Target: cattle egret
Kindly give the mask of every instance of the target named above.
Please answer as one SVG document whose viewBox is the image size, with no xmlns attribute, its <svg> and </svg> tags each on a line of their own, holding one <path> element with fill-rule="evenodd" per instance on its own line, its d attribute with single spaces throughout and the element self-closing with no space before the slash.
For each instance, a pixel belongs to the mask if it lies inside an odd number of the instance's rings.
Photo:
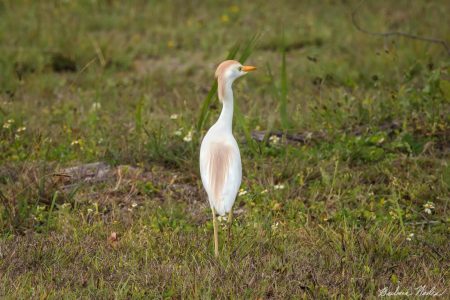
<svg viewBox="0 0 450 300">
<path fill-rule="evenodd" d="M 232 207 L 235 201 L 241 183 L 242 175 L 242 170 L 240 152 L 236 141 L 232 133 L 233 105 L 233 96 L 232 85 L 234 80 L 256 69 L 254 66 L 243 66 L 238 61 L 228 60 L 221 63 L 218 67 L 215 74 L 218 82 L 218 97 L 223 106 L 220 116 L 216 123 L 209 129 L 202 142 L 200 152 L 200 172 L 203 185 L 207 193 L 209 202 L 212 210 L 214 233 L 214 253 L 217 258 L 219 254 L 218 247 L 218 229 L 216 217 L 216 213 L 222 216 L 228 213 L 228 230 L 229 235 L 232 221 Z"/>
</svg>

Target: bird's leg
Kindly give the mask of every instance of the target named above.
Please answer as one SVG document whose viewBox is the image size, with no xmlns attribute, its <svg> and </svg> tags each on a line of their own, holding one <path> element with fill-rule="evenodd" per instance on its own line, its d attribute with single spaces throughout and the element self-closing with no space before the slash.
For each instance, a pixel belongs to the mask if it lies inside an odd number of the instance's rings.
<svg viewBox="0 0 450 300">
<path fill-rule="evenodd" d="M 232 224 L 233 214 L 233 210 L 231 207 L 228 217 L 228 240 L 230 243 L 231 239 L 231 234 Z"/>
<path fill-rule="evenodd" d="M 213 222 L 214 232 L 214 251 L 215 257 L 217 257 L 219 256 L 218 241 L 218 227 L 216 217 L 216 213 L 214 207 L 212 207 Z"/>
</svg>

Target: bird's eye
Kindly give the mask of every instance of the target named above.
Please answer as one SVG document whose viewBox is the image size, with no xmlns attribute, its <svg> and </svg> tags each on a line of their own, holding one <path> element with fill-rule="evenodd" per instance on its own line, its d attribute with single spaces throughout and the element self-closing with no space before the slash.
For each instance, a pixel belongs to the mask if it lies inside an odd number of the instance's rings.
<svg viewBox="0 0 450 300">
<path fill-rule="evenodd" d="M 242 71 L 242 66 L 238 67 L 238 70 L 241 71 Z"/>
</svg>

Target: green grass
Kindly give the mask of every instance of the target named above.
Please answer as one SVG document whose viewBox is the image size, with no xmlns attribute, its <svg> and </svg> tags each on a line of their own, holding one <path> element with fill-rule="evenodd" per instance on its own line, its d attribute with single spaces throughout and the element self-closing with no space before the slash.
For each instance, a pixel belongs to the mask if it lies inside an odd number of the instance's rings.
<svg viewBox="0 0 450 300">
<path fill-rule="evenodd" d="M 375 298 L 383 287 L 409 289 L 424 285 L 443 292 L 449 283 L 448 226 L 448 206 L 450 191 L 450 59 L 442 46 L 401 38 L 381 39 L 358 32 L 351 24 L 350 14 L 357 1 L 291 1 L 239 3 L 208 1 L 202 3 L 129 1 L 0 1 L 0 296 L 4 298 L 218 298 L 323 298 L 358 299 Z M 199 140 L 221 112 L 212 83 L 216 65 L 227 57 L 237 57 L 259 68 L 234 85 L 236 105 L 234 133 L 240 145 L 244 174 L 241 194 L 235 204 L 236 213 L 231 242 L 226 238 L 226 222 L 221 226 L 219 259 L 214 259 L 211 215 L 198 173 Z M 450 10 L 446 1 L 392 1 L 363 3 L 358 13 L 359 24 L 372 31 L 396 30 L 443 39 L 450 37 L 449 27 L 444 25 Z M 102 161 L 103 176 L 80 179 L 66 168 Z M 303 143 L 267 135 L 262 143 L 250 139 L 254 130 L 278 131 L 306 137 Z"/>
</svg>

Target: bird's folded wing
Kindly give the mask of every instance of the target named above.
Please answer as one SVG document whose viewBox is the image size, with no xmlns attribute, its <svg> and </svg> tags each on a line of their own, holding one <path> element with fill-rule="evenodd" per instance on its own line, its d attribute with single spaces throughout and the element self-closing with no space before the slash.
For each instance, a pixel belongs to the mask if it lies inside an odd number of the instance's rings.
<svg viewBox="0 0 450 300">
<path fill-rule="evenodd" d="M 209 183 L 210 192 L 213 196 L 215 202 L 220 202 L 222 197 L 223 190 L 226 183 L 232 161 L 233 154 L 233 150 L 231 146 L 223 143 L 212 143 L 209 148 L 206 154 L 206 160 L 207 164 L 206 168 L 207 172 L 207 179 Z"/>
</svg>

